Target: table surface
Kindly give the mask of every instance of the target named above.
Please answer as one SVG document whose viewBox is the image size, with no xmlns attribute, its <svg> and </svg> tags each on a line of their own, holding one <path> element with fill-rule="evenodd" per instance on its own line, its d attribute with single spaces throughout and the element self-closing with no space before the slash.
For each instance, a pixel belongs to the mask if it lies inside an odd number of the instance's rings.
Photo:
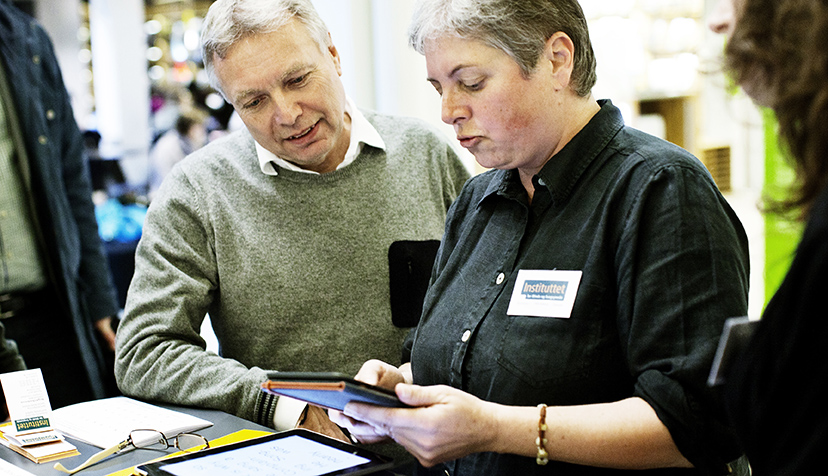
<svg viewBox="0 0 828 476">
<path fill-rule="evenodd" d="M 212 422 L 212 426 L 196 431 L 210 441 L 242 429 L 249 429 L 270 431 L 274 430 L 220 411 L 203 409 L 188 408 L 166 405 L 158 405 L 166 408 L 187 413 Z M 81 455 L 41 464 L 37 464 L 18 454 L 10 449 L 0 445 L 0 458 L 36 475 L 49 476 L 57 476 L 66 474 L 52 468 L 57 461 L 70 468 L 79 465 L 101 449 L 69 437 L 71 443 L 77 447 Z M 133 450 L 110 457 L 77 473 L 80 476 L 102 476 L 163 456 L 162 451 L 152 450 Z M 170 448 L 166 453 L 174 453 L 178 449 Z"/>
<path fill-rule="evenodd" d="M 197 433 L 210 440 L 224 436 L 242 429 L 259 430 L 273 432 L 273 430 L 250 421 L 216 410 L 190 408 L 167 405 L 158 405 L 163 407 L 197 416 L 213 423 L 210 427 L 198 430 Z M 112 456 L 77 473 L 78 476 L 104 476 L 148 461 L 163 456 L 164 452 L 154 450 L 139 449 Z M 60 476 L 66 474 L 53 468 L 55 461 L 47 463 L 37 464 L 18 454 L 4 446 L 0 445 L 0 458 L 9 462 L 37 476 Z M 65 466 L 71 468 L 80 464 L 101 449 L 69 437 L 70 442 L 77 447 L 81 455 L 57 460 Z M 165 452 L 169 454 L 176 452 L 174 447 Z M 394 473 L 383 472 L 384 475 L 391 475 Z"/>
</svg>

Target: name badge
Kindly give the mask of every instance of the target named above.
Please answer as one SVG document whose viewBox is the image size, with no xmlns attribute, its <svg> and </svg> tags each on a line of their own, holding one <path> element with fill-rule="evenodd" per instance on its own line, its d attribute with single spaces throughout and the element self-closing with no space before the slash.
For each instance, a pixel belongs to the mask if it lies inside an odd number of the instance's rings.
<svg viewBox="0 0 828 476">
<path fill-rule="evenodd" d="M 509 315 L 521 315 L 537 317 L 570 318 L 571 314 L 582 275 L 582 271 L 554 270 L 522 270 L 518 272 L 516 284 L 513 291 L 507 313 Z"/>
</svg>

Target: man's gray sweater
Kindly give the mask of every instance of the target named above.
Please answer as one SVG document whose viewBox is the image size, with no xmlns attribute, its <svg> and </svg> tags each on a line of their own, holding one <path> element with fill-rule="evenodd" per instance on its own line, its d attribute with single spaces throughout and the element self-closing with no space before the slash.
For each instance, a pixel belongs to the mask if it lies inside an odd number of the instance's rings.
<svg viewBox="0 0 828 476">
<path fill-rule="evenodd" d="M 150 206 L 137 252 L 135 271 L 117 338 L 116 377 L 123 393 L 147 400 L 218 409 L 272 427 L 273 400 L 259 391 L 267 370 L 338 371 L 354 375 L 365 360 L 375 358 L 398 364 L 405 330 L 392 325 L 389 298 L 388 248 L 394 241 L 441 239 L 447 209 L 469 175 L 444 138 L 417 120 L 365 113 L 386 144 L 386 151 L 366 146 L 352 164 L 322 176 L 277 168 L 277 176 L 263 174 L 259 166 L 252 136 L 241 130 L 196 152 L 173 168 Z M 206 351 L 199 330 L 205 314 L 209 314 L 220 345 L 220 356 Z"/>
</svg>

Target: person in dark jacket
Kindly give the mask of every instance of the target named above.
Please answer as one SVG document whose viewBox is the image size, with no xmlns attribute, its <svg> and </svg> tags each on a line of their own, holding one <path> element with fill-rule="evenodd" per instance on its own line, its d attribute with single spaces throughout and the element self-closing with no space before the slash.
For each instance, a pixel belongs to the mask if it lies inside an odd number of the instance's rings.
<svg viewBox="0 0 828 476">
<path fill-rule="evenodd" d="M 111 368 L 114 349 L 112 318 L 118 310 L 114 287 L 98 233 L 87 161 L 83 151 L 83 139 L 74 118 L 69 99 L 50 40 L 41 26 L 7 0 L 0 0 L 0 191 L 0 315 L 8 337 L 14 340 L 30 368 L 41 368 L 53 408 L 117 393 Z"/>
<path fill-rule="evenodd" d="M 742 353 L 725 377 L 723 392 L 730 420 L 755 475 L 790 475 L 811 474 L 825 467 L 825 453 L 828 448 L 828 414 L 824 411 L 828 397 L 828 361 L 823 353 L 828 343 L 828 322 L 822 297 L 828 281 L 828 137 L 825 133 L 828 115 L 828 53 L 824 47 L 828 30 L 828 6 L 824 0 L 720 0 L 709 19 L 711 30 L 728 36 L 724 65 L 732 77 L 755 102 L 772 110 L 779 125 L 779 135 L 797 176 L 790 191 L 782 201 L 767 201 L 763 208 L 768 212 L 794 214 L 804 222 L 804 231 L 787 274 L 765 309 Z"/>
</svg>

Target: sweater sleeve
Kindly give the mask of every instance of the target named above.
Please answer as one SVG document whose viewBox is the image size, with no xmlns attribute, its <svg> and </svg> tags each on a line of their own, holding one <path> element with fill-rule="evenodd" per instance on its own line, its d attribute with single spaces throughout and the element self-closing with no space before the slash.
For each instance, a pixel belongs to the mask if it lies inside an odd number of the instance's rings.
<svg viewBox="0 0 828 476">
<path fill-rule="evenodd" d="M 199 333 L 205 315 L 215 309 L 214 302 L 220 298 L 218 277 L 211 228 L 200 207 L 199 192 L 180 170 L 174 170 L 164 183 L 148 211 L 143 235 L 137 249 L 135 271 L 128 295 L 124 317 L 117 332 L 115 371 L 119 387 L 125 394 L 142 399 L 216 409 L 272 427 L 275 398 L 260 391 L 259 385 L 267 379 L 265 371 L 256 367 L 248 368 L 238 361 L 222 357 L 206 350 L 206 344 Z"/>
</svg>

